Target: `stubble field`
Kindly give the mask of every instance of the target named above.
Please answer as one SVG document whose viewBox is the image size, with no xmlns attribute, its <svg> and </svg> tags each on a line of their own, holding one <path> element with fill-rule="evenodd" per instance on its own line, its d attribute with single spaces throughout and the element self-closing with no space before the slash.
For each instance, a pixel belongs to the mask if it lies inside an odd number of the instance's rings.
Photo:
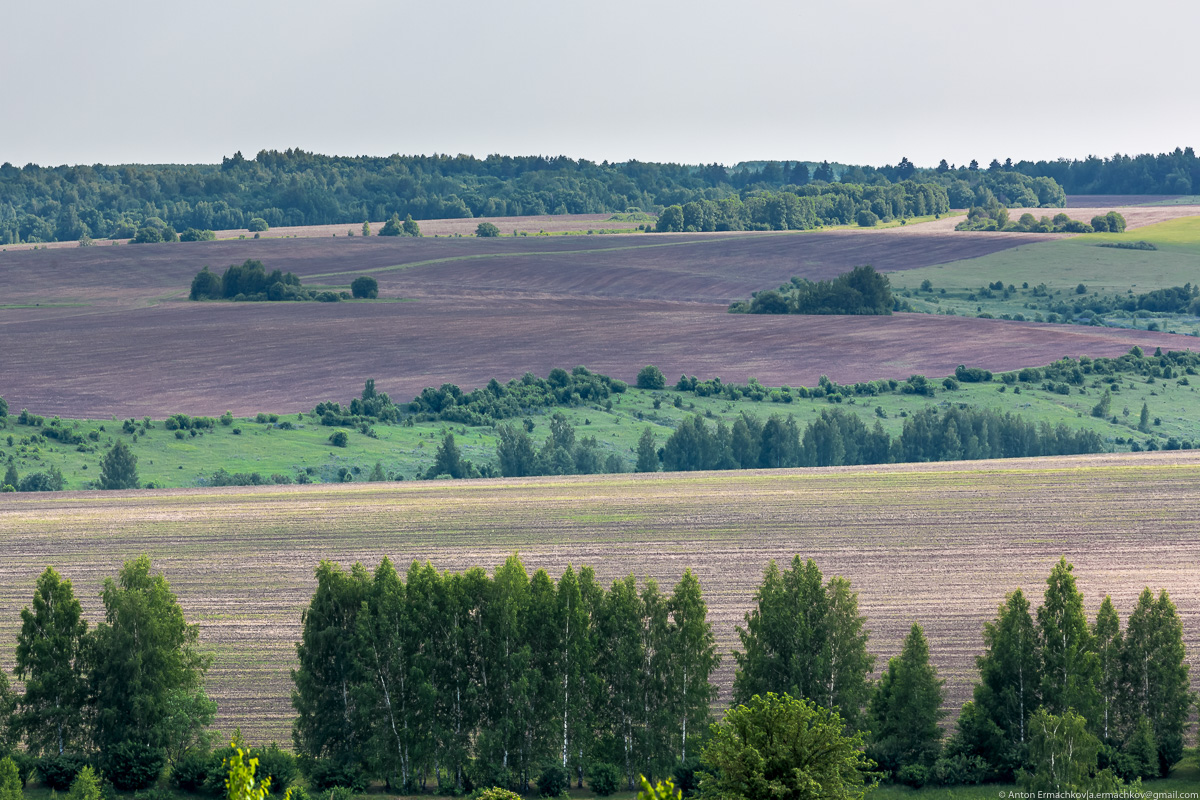
<svg viewBox="0 0 1200 800">
<path fill-rule="evenodd" d="M 1142 586 L 1168 589 L 1179 608 L 1194 669 L 1200 641 L 1200 454 L 1188 452 L 814 470 L 264 488 L 0 496 L 0 535 L 8 547 L 0 572 L 0 664 L 10 669 L 19 608 L 28 603 L 37 574 L 50 563 L 72 580 L 92 623 L 99 618 L 99 584 L 127 559 L 147 552 L 171 582 L 189 619 L 201 624 L 201 645 L 217 657 L 207 685 L 220 704 L 219 728 L 240 726 L 252 741 L 288 741 L 290 676 L 301 611 L 314 589 L 312 570 L 321 558 L 374 565 L 385 555 L 401 565 L 428 558 L 440 569 L 492 568 L 516 550 L 528 566 L 559 575 L 568 563 L 592 565 L 605 582 L 630 573 L 653 577 L 669 589 L 687 566 L 698 572 L 725 661 L 717 677 L 726 700 L 732 676 L 731 646 L 768 558 L 813 557 L 826 575 L 845 574 L 859 592 L 879 667 L 896 651 L 912 620 L 925 625 L 934 662 L 946 679 L 951 710 L 968 700 L 981 629 L 1008 591 L 1020 586 L 1038 600 L 1051 565 L 1062 555 L 1072 561 L 1090 614 L 1108 592 L 1125 618 Z"/>
</svg>

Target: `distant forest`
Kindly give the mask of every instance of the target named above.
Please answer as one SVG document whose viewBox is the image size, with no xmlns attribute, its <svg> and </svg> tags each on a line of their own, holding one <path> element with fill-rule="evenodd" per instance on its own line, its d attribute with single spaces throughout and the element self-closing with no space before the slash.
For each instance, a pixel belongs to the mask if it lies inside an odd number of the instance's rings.
<svg viewBox="0 0 1200 800">
<path fill-rule="evenodd" d="M 992 196 L 1005 206 L 1062 207 L 1066 193 L 1184 194 L 1200 184 L 1200 164 L 1191 148 L 1169 154 L 1066 161 L 949 165 L 923 170 L 904 158 L 893 167 L 848 166 L 819 162 L 749 162 L 731 167 L 640 162 L 600 163 L 563 157 L 448 156 L 337 157 L 294 150 L 261 152 L 252 160 L 239 153 L 210 165 L 92 165 L 51 167 L 0 165 L 0 244 L 78 240 L 89 237 L 132 238 L 146 220 L 159 219 L 176 230 L 244 229 L 254 217 L 276 226 L 358 223 L 411 215 L 413 219 L 622 212 L 634 207 L 652 212 L 693 202 L 751 198 L 761 194 L 831 183 L 878 186 L 914 180 L 943 186 L 952 208 L 984 206 Z"/>
</svg>

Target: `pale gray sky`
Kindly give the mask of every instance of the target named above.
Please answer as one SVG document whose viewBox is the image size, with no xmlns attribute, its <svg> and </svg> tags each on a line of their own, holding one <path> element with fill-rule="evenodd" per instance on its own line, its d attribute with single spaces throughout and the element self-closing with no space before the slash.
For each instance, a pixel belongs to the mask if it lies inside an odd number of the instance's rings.
<svg viewBox="0 0 1200 800">
<path fill-rule="evenodd" d="M 536 0 L 409 3 L 378 0 L 215 0 L 207 3 L 8 0 L 0 6 L 5 33 L 0 51 L 0 160 L 16 164 L 214 162 L 231 153 L 295 147 L 327 154 L 455 153 L 558 154 L 594 159 L 732 163 L 755 159 L 805 159 L 867 164 L 895 163 L 903 155 L 920 165 L 997 158 L 1047 158 L 1162 151 L 1200 143 L 1195 41 L 1200 5 L 1195 0 L 946 2 L 923 0 L 671 2 Z"/>
</svg>

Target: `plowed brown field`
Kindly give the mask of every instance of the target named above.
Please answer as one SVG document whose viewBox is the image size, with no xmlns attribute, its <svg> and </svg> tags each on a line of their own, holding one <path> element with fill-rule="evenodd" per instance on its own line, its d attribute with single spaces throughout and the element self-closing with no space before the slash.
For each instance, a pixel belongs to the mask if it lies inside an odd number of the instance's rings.
<svg viewBox="0 0 1200 800">
<path fill-rule="evenodd" d="M 0 253 L 0 394 L 13 406 L 48 414 L 94 417 L 301 410 L 327 399 L 344 399 L 371 376 L 395 398 L 405 399 L 426 386 L 452 382 L 467 386 L 581 364 L 630 381 L 647 362 L 657 364 L 672 378 L 681 373 L 743 381 L 752 375 L 771 385 L 813 385 L 822 373 L 843 382 L 914 374 L 945 375 L 964 362 L 996 370 L 1043 363 L 1068 355 L 1116 355 L 1135 345 L 1185 349 L 1196 340 L 1168 335 L 930 316 L 774 318 L 725 314 L 726 303 L 797 275 L 824 279 L 866 262 L 882 270 L 900 270 L 976 257 L 1041 239 L 1032 235 L 939 231 L 940 222 L 885 231 L 718 235 L 535 237 L 497 240 L 449 239 L 314 238 L 87 248 Z M 377 277 L 383 298 L 416 302 L 268 304 L 191 303 L 184 299 L 192 276 L 205 264 L 218 270 L 249 257 L 301 276 L 307 284 L 345 286 L 360 273 Z"/>
<path fill-rule="evenodd" d="M 147 552 L 172 583 L 189 619 L 201 623 L 201 643 L 217 656 L 207 687 L 220 704 L 219 725 L 227 730 L 238 724 L 252 741 L 288 741 L 290 674 L 300 617 L 314 587 L 312 569 L 321 558 L 374 565 L 385 555 L 401 564 L 430 558 L 439 568 L 492 567 L 517 550 L 528 566 L 560 574 L 568 563 L 592 565 L 605 581 L 633 572 L 672 586 L 686 566 L 698 571 L 720 646 L 728 653 L 768 558 L 813 557 L 826 575 L 845 574 L 859 592 L 879 667 L 895 652 L 912 620 L 924 625 L 953 710 L 969 697 L 981 628 L 1008 591 L 1021 585 L 1036 601 L 1053 561 L 1064 555 L 1072 562 L 1090 614 L 1108 592 L 1125 620 L 1142 586 L 1168 589 L 1179 608 L 1194 673 L 1200 634 L 1200 455 L 1188 452 L 811 470 L 205 490 L 0 495 L 0 536 L 7 548 L 0 570 L 0 664 L 11 669 L 18 610 L 29 601 L 37 574 L 50 563 L 71 579 L 91 621 L 99 619 L 99 584 L 127 559 Z M 733 661 L 728 656 L 717 678 L 727 698 Z"/>
</svg>

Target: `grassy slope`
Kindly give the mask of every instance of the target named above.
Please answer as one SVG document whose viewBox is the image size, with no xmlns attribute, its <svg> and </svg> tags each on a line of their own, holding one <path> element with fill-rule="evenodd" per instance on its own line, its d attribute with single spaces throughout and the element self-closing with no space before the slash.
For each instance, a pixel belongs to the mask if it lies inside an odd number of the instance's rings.
<svg viewBox="0 0 1200 800">
<path fill-rule="evenodd" d="M 977 292 L 980 287 L 996 281 L 1017 286 L 1045 284 L 1054 300 L 1074 301 L 1096 295 L 1103 296 L 1137 294 L 1156 289 L 1198 282 L 1197 262 L 1200 257 L 1200 217 L 1187 217 L 1147 226 L 1124 234 L 1092 234 L 1046 242 L 1035 243 L 979 258 L 889 274 L 893 286 L 908 298 L 915 310 L 930 313 L 954 313 L 967 316 L 988 313 L 993 315 L 1021 313 L 1032 320 L 1047 300 L 1033 296 L 1032 289 L 1020 289 L 1008 302 L 998 298 L 969 300 L 966 295 Z M 1200 332 L 1200 319 L 1176 315 L 1163 328 L 1182 333 Z M 1097 246 L 1106 242 L 1133 242 L 1141 240 L 1155 244 L 1157 251 L 1124 250 Z M 935 289 L 931 294 L 918 291 L 922 281 L 929 280 Z M 1083 282 L 1088 292 L 1078 297 L 1074 289 Z"/>
<path fill-rule="evenodd" d="M 495 461 L 496 430 L 438 422 L 421 423 L 413 426 L 375 424 L 376 439 L 349 429 L 350 445 L 345 448 L 332 447 L 327 440 L 335 429 L 322 426 L 311 414 L 280 416 L 298 427 L 291 431 L 241 418 L 230 427 L 218 426 L 210 433 L 179 439 L 158 420 L 153 429 L 136 437 L 121 432 L 121 424 L 113 420 L 77 420 L 80 432 L 103 429 L 98 442 L 89 442 L 92 453 L 48 439 L 43 445 L 27 443 L 37 429 L 16 424 L 16 416 L 9 416 L 6 429 L 0 429 L 0 465 L 12 458 L 20 475 L 56 466 L 63 472 L 68 488 L 83 488 L 98 477 L 101 456 L 118 438 L 130 445 L 138 460 L 141 481 L 159 486 L 194 486 L 218 468 L 232 472 L 293 475 L 312 467 L 314 482 L 334 481 L 340 467 L 360 471 L 354 479 L 363 480 L 378 460 L 389 474 L 412 478 L 429 467 L 445 431 L 453 432 L 463 456 L 477 464 Z M 1200 439 L 1200 396 L 1195 385 L 1180 385 L 1177 379 L 1147 383 L 1131 376 L 1111 401 L 1110 414 L 1119 420 L 1116 424 L 1089 416 L 1102 392 L 1092 387 L 1063 396 L 1032 386 L 1002 387 L 1001 383 L 963 384 L 956 391 L 940 390 L 934 398 L 900 394 L 850 398 L 836 407 L 860 415 L 869 427 L 878 419 L 893 436 L 901 432 L 905 416 L 930 405 L 961 404 L 1017 413 L 1029 419 L 1093 430 L 1105 437 L 1114 450 L 1127 450 L 1129 445 L 1114 440 L 1134 437 L 1143 442 L 1150 437 L 1135 430 L 1143 401 L 1162 422 L 1151 430 L 1156 438 Z M 652 428 L 660 445 L 686 415 L 698 413 L 732 422 L 742 411 L 762 418 L 774 413 L 795 415 L 802 426 L 835 406 L 825 399 L 800 399 L 790 404 L 696 397 L 689 393 L 632 390 L 614 397 L 611 413 L 596 405 L 562 410 L 581 436 L 594 436 L 606 453 L 617 453 L 631 470 L 637 441 L 646 424 Z M 549 434 L 549 410 L 529 417 L 536 423 L 531 436 L 539 443 Z M 677 396 L 683 407 L 673 407 Z M 1200 384 L 1194 375 L 1189 383 Z"/>
</svg>

